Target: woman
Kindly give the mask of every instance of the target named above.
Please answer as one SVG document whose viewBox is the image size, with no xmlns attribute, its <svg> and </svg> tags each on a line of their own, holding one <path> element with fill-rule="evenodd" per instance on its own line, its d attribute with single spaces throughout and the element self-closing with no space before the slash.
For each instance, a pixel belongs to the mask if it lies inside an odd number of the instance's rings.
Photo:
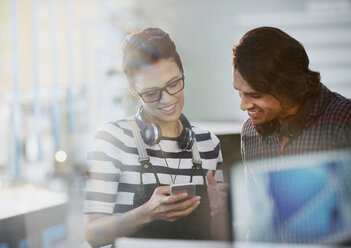
<svg viewBox="0 0 351 248">
<path fill-rule="evenodd" d="M 198 239 L 207 239 L 211 237 L 210 229 L 226 218 L 226 184 L 218 183 L 223 181 L 222 160 L 219 141 L 216 136 L 207 131 L 192 126 L 182 113 L 184 102 L 184 76 L 182 64 L 174 43 L 168 34 L 157 28 L 149 28 L 128 37 L 123 47 L 123 67 L 131 92 L 141 99 L 141 105 L 137 114 L 127 119 L 105 124 L 96 135 L 89 158 L 91 164 L 90 177 L 87 183 L 87 191 L 85 204 L 86 226 L 86 238 L 93 247 L 112 243 L 116 238 L 125 236 L 134 237 L 165 238 Z M 170 184 L 196 183 L 196 196 L 189 198 L 186 192 L 170 196 Z M 224 232 L 215 237 L 223 238 Z"/>
</svg>

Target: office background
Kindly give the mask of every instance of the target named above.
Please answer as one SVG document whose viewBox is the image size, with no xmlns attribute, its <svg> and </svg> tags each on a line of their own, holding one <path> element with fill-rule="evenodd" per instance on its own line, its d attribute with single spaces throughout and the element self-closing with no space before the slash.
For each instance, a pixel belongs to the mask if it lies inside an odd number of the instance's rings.
<svg viewBox="0 0 351 248">
<path fill-rule="evenodd" d="M 64 225 L 53 224 L 56 235 L 49 235 L 45 242 L 64 242 L 66 247 L 77 247 L 84 244 L 82 226 L 81 209 L 86 171 L 86 155 L 92 135 L 104 122 L 118 119 L 135 112 L 138 102 L 129 93 L 121 67 L 121 44 L 128 33 L 150 26 L 156 26 L 168 31 L 175 42 L 184 64 L 186 80 L 184 113 L 193 121 L 211 127 L 221 136 L 222 146 L 229 163 L 238 158 L 229 154 L 232 149 L 238 155 L 238 128 L 228 129 L 228 125 L 239 126 L 247 117 L 239 108 L 240 100 L 232 85 L 231 49 L 243 34 L 251 28 L 266 25 L 279 27 L 301 42 L 305 47 L 310 58 L 310 68 L 321 72 L 323 83 L 331 89 L 351 98 L 351 0 L 268 0 L 264 1 L 254 0 L 241 1 L 231 0 L 214 1 L 210 0 L 147 0 L 1 0 L 0 5 L 0 105 L 0 202 L 9 202 L 1 207 L 0 221 L 26 212 L 15 212 L 23 193 L 36 194 L 40 198 L 52 193 L 59 194 L 52 197 L 57 204 L 65 205 L 71 211 L 61 212 L 65 219 Z M 29 200 L 36 210 L 45 208 L 38 205 Z M 12 189 L 17 194 L 18 198 L 8 196 Z M 26 244 L 26 229 L 20 240 Z M 228 131 L 220 133 L 220 127 L 225 127 Z M 14 210 L 6 216 L 7 208 Z M 41 192 L 44 187 L 48 192 Z"/>
</svg>

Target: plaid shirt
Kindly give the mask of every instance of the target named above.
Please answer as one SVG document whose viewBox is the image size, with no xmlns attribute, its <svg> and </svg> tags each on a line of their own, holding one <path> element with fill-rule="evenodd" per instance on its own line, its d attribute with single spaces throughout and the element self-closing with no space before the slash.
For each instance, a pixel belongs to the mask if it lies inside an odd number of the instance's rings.
<svg viewBox="0 0 351 248">
<path fill-rule="evenodd" d="M 294 139 L 287 140 L 283 145 L 280 140 L 280 129 L 278 129 L 268 136 L 263 137 L 258 134 L 251 119 L 249 119 L 244 123 L 241 134 L 241 141 L 242 157 L 245 162 L 265 158 L 293 155 L 317 151 L 322 151 L 349 148 L 351 148 L 351 100 L 344 97 L 337 93 L 331 91 L 324 85 L 320 83 L 320 90 L 316 100 L 311 110 L 306 119 L 306 125 L 301 135 Z"/>
</svg>

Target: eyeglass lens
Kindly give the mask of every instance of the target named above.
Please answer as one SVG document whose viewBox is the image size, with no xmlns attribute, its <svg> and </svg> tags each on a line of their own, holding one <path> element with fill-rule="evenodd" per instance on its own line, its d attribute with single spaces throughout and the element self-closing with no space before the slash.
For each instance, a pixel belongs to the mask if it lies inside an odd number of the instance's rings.
<svg viewBox="0 0 351 248">
<path fill-rule="evenodd" d="M 141 96 L 145 102 L 153 102 L 157 101 L 161 99 L 162 91 L 166 90 L 165 91 L 169 94 L 172 95 L 176 94 L 182 90 L 184 86 L 183 77 L 182 77 L 170 83 L 166 86 L 163 88 L 146 92 L 141 94 Z"/>
</svg>

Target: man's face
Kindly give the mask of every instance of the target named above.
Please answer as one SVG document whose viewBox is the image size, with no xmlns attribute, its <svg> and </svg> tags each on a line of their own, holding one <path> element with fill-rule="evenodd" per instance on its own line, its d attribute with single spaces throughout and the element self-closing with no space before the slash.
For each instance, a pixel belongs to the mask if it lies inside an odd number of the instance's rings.
<svg viewBox="0 0 351 248">
<path fill-rule="evenodd" d="M 274 96 L 264 93 L 259 92 L 251 88 L 251 86 L 245 81 L 241 75 L 238 70 L 234 69 L 234 82 L 233 84 L 235 89 L 238 90 L 241 101 L 240 107 L 242 111 L 247 111 L 249 116 L 252 120 L 254 124 L 258 124 L 260 125 L 271 121 L 276 118 L 281 124 L 287 116 L 291 114 L 291 111 L 282 107 L 280 103 Z"/>
</svg>

